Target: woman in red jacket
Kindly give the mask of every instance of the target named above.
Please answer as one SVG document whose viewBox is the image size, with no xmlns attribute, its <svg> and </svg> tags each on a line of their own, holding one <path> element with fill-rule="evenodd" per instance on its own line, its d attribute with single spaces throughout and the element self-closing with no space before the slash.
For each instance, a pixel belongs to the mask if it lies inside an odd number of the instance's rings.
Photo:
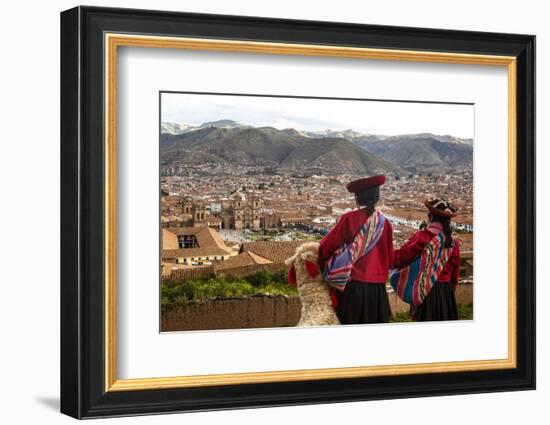
<svg viewBox="0 0 550 425">
<path fill-rule="evenodd" d="M 380 237 L 372 249 L 353 264 L 350 280 L 345 286 L 345 291 L 336 291 L 337 301 L 337 314 L 342 324 L 382 323 L 389 322 L 391 312 L 386 287 L 388 272 L 393 260 L 393 230 L 390 221 L 385 218 L 383 230 Z M 375 212 L 375 205 L 379 199 L 379 188 L 386 180 L 386 176 L 381 175 L 353 181 L 347 185 L 347 190 L 355 194 L 356 202 L 359 208 L 342 215 L 337 223 L 321 241 L 319 249 L 319 265 L 322 271 L 333 255 L 343 244 L 352 242 L 369 216 Z"/>
<path fill-rule="evenodd" d="M 443 231 L 445 236 L 445 249 L 454 246 L 450 256 L 438 277 L 436 282 L 421 305 L 417 307 L 411 306 L 411 316 L 418 321 L 458 320 L 457 306 L 454 293 L 458 280 L 460 264 L 460 250 L 458 241 L 453 241 L 452 234 L 451 219 L 457 215 L 457 210 L 451 203 L 441 199 L 435 198 L 425 202 L 428 212 L 428 225 L 423 229 L 418 231 L 399 249 L 395 250 L 394 257 L 394 266 L 399 269 L 404 268 L 422 253 L 426 244 L 440 232 Z"/>
</svg>

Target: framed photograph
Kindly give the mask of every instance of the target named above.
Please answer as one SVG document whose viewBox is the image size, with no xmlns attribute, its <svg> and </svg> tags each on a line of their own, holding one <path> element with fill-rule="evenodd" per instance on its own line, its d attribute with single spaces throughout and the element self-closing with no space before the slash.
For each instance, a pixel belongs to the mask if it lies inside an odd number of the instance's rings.
<svg viewBox="0 0 550 425">
<path fill-rule="evenodd" d="M 61 223 L 61 412 L 79 418 L 535 389 L 535 36 L 107 8 L 79 7 L 61 13 Z"/>
</svg>

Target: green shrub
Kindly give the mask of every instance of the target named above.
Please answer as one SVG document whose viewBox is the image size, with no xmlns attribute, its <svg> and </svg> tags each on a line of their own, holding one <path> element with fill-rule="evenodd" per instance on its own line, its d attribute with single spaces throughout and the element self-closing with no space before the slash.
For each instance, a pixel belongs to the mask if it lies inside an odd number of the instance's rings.
<svg viewBox="0 0 550 425">
<path fill-rule="evenodd" d="M 459 304 L 458 307 L 458 312 L 459 320 L 472 320 L 473 318 L 473 304 Z"/>
<path fill-rule="evenodd" d="M 161 286 L 161 305 L 164 309 L 174 305 L 181 305 L 190 302 L 198 302 L 210 299 L 221 298 L 240 298 L 255 295 L 296 295 L 297 291 L 295 287 L 287 284 L 286 270 L 271 272 L 265 270 L 261 270 L 253 274 L 243 278 L 237 277 L 213 277 L 183 281 L 184 282 L 167 282 Z"/>
<path fill-rule="evenodd" d="M 263 269 L 251 275 L 250 275 L 245 278 L 247 282 L 248 282 L 254 286 L 259 287 L 264 285 L 271 281 L 272 274 L 266 270 L 264 269 Z"/>
<path fill-rule="evenodd" d="M 407 322 L 411 322 L 412 320 L 408 312 L 397 312 L 390 318 L 390 322 L 395 323 Z"/>
</svg>

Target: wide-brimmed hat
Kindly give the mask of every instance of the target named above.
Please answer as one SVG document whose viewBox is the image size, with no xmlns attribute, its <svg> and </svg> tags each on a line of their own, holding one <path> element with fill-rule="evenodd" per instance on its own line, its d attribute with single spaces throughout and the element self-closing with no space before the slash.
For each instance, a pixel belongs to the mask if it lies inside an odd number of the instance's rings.
<svg viewBox="0 0 550 425">
<path fill-rule="evenodd" d="M 437 198 L 432 198 L 425 201 L 424 204 L 432 214 L 440 216 L 447 218 L 452 218 L 458 215 L 457 208 L 449 202 L 443 199 Z"/>
<path fill-rule="evenodd" d="M 349 183 L 346 187 L 348 191 L 354 193 L 358 193 L 370 188 L 380 186 L 385 183 L 386 179 L 386 175 L 378 175 L 370 177 L 356 180 Z"/>
</svg>

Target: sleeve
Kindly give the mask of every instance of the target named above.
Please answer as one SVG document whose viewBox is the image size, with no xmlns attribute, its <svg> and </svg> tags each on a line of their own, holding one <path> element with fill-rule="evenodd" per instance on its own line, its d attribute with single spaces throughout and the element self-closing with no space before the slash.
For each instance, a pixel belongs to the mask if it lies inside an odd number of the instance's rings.
<svg viewBox="0 0 550 425">
<path fill-rule="evenodd" d="M 454 248 L 452 256 L 451 283 L 452 281 L 453 287 L 455 290 L 458 284 L 458 283 L 460 268 L 460 246 L 459 242 L 455 239 L 456 243 L 455 248 Z"/>
<path fill-rule="evenodd" d="M 425 246 L 427 241 L 425 241 L 424 231 L 418 231 L 400 248 L 394 251 L 394 267 L 399 268 L 403 268 L 410 264 L 423 250 Z"/>
<path fill-rule="evenodd" d="M 326 262 L 330 259 L 333 253 L 343 244 L 348 241 L 348 236 L 350 233 L 349 218 L 348 214 L 343 214 L 336 224 L 325 236 L 320 242 L 318 254 L 318 264 L 321 270 L 324 270 Z"/>
</svg>

